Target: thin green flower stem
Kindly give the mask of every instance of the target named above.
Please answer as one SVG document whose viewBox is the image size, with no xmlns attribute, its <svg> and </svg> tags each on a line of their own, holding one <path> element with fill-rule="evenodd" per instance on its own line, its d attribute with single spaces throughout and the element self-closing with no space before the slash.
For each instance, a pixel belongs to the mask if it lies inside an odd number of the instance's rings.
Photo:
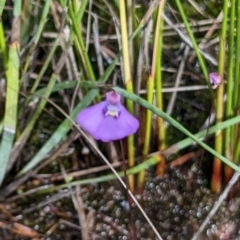
<svg viewBox="0 0 240 240">
<path fill-rule="evenodd" d="M 235 171 L 240 172 L 240 167 L 235 164 L 228 159 L 217 152 L 206 144 L 202 142 L 191 133 L 179 123 L 172 118 L 168 115 L 153 105 L 150 105 L 147 101 L 132 93 L 130 93 L 125 90 L 118 87 L 113 87 L 113 91 L 114 90 L 118 93 L 124 97 L 129 99 L 139 104 L 143 107 L 144 107 L 153 112 L 158 116 L 161 117 L 170 124 L 177 129 L 183 133 L 197 143 L 207 151 L 212 154 L 218 158 L 223 162 L 233 168 Z"/>
<path fill-rule="evenodd" d="M 228 11 L 228 1 L 224 1 L 223 8 L 223 18 L 221 31 L 220 35 L 219 50 L 219 61 L 218 72 L 221 77 L 222 81 L 222 82 L 217 89 L 216 94 L 216 123 L 218 123 L 222 122 L 223 118 L 224 110 L 224 99 L 223 101 L 224 93 L 224 86 L 223 82 L 224 76 L 225 63 L 226 59 L 225 60 L 226 42 L 227 27 Z M 221 191 L 222 185 L 222 163 L 215 154 L 213 165 L 213 169 L 211 181 L 211 188 L 213 192 L 218 193 Z M 223 150 L 223 133 L 224 132 L 220 131 L 216 133 L 215 140 L 215 150 L 220 154 L 222 154 Z"/>
<path fill-rule="evenodd" d="M 79 29 L 79 22 L 77 22 L 77 20 L 75 12 L 73 10 L 73 6 L 71 2 L 70 2 L 68 7 L 69 11 L 69 13 L 73 26 L 76 36 L 79 46 L 80 54 L 84 69 L 86 75 L 88 79 L 94 80 L 96 79 L 95 76 L 93 69 L 93 68 L 90 61 L 89 56 L 85 48 L 83 39 Z"/>
<path fill-rule="evenodd" d="M 44 28 L 45 24 L 47 21 L 47 17 L 49 12 L 51 0 L 46 0 L 44 6 L 42 14 L 38 27 L 36 34 L 34 35 L 33 44 L 30 49 L 30 53 L 27 58 L 24 66 L 23 71 L 21 82 L 21 84 L 24 80 L 24 77 L 27 71 L 28 71 L 29 65 L 31 61 L 32 57 L 32 53 L 33 53 L 39 41 Z"/>
<path fill-rule="evenodd" d="M 236 31 L 236 53 L 235 74 L 234 88 L 233 95 L 233 107 L 235 115 L 239 110 L 240 94 L 240 0 L 237 0 L 236 5 L 237 3 L 236 9 L 237 13 L 236 16 L 237 20 Z"/>
<path fill-rule="evenodd" d="M 228 64 L 227 85 L 227 93 L 226 108 L 225 119 L 229 119 L 233 114 L 233 95 L 232 91 L 234 91 L 234 80 L 233 75 L 235 59 L 234 47 L 235 39 L 235 34 L 234 30 L 235 26 L 235 12 L 236 0 L 232 0 L 231 3 L 230 18 L 229 35 L 228 33 L 229 38 L 229 42 L 228 44 L 229 48 L 228 57 Z M 228 127 L 225 131 L 224 145 L 225 155 L 228 159 L 233 160 L 233 156 L 234 148 L 233 150 L 234 142 L 234 132 L 232 127 Z M 228 182 L 231 178 L 233 173 L 232 169 L 227 166 L 224 166 L 224 180 L 227 185 Z"/>
<path fill-rule="evenodd" d="M 160 30 L 161 24 L 161 17 L 163 9 L 163 2 L 162 0 L 159 4 L 158 10 L 157 11 L 157 15 L 155 24 L 155 28 L 154 43 L 153 52 L 152 65 L 151 72 L 148 78 L 147 89 L 147 101 L 151 104 L 153 100 L 155 78 L 156 68 L 160 68 L 160 64 L 158 67 L 157 65 L 157 60 L 160 56 L 159 47 L 160 32 L 162 31 Z M 152 120 L 152 112 L 148 110 L 146 110 L 146 120 L 145 131 L 143 149 L 142 156 L 144 161 L 146 160 L 149 150 L 149 148 L 151 140 Z M 139 173 L 138 177 L 137 186 L 138 184 L 138 189 L 142 189 L 143 187 L 145 176 L 145 172 L 143 171 Z"/>
<path fill-rule="evenodd" d="M 212 89 L 210 86 L 208 72 L 206 64 L 199 50 L 196 39 L 195 38 L 193 33 L 189 24 L 186 16 L 184 11 L 180 0 L 175 0 L 177 6 L 180 14 L 182 18 L 188 34 L 191 41 L 196 54 L 200 65 L 205 79 L 207 84 L 208 84 L 211 96 L 212 96 L 212 99 L 214 99 L 214 97 Z"/>
<path fill-rule="evenodd" d="M 6 172 L 13 143 L 15 137 L 17 121 L 18 94 L 19 90 L 19 81 L 20 61 L 19 57 L 20 45 L 20 20 L 19 7 L 21 10 L 21 0 L 16 0 L 14 3 L 14 7 L 13 11 L 14 13 L 14 17 L 12 23 L 11 43 L 9 49 L 8 62 L 6 72 L 7 85 L 6 90 L 6 94 L 5 111 L 3 123 L 3 131 L 0 146 L 0 185 L 1 187 Z"/>
<path fill-rule="evenodd" d="M 8 57 L 7 47 L 6 42 L 4 29 L 2 21 L 0 23 L 0 50 L 2 55 L 4 68 L 7 69 Z"/>
<path fill-rule="evenodd" d="M 123 56 L 124 80 L 127 91 L 132 92 L 133 92 L 132 80 L 130 66 L 130 59 L 128 47 L 128 40 L 127 27 L 126 14 L 125 10 L 126 8 L 125 4 L 125 0 L 119 0 L 120 21 L 121 26 L 122 46 Z M 127 140 L 128 144 L 128 163 L 129 167 L 133 167 L 135 165 L 134 156 L 134 139 L 132 134 L 131 136 L 129 136 Z M 129 175 L 129 187 L 132 192 L 134 189 L 134 176 Z M 127 101 L 127 108 L 131 114 L 132 112 L 133 114 L 133 102 L 128 100 Z"/>
</svg>

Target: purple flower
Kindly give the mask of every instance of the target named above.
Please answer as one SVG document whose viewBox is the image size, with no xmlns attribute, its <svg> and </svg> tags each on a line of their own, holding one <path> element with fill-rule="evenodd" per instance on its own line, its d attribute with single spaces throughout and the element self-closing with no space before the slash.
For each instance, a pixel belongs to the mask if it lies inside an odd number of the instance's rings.
<svg viewBox="0 0 240 240">
<path fill-rule="evenodd" d="M 210 83 L 212 84 L 212 88 L 215 89 L 219 86 L 221 82 L 221 78 L 219 74 L 217 72 L 213 72 L 209 74 Z"/>
<path fill-rule="evenodd" d="M 108 142 L 112 140 L 118 140 L 130 135 L 134 134 L 137 130 L 139 126 L 139 121 L 127 111 L 125 107 L 121 103 L 121 98 L 119 94 L 114 91 L 106 92 L 106 100 L 82 110 L 77 116 L 77 123 L 84 129 L 92 135 L 95 139 L 100 140 L 104 142 Z"/>
</svg>

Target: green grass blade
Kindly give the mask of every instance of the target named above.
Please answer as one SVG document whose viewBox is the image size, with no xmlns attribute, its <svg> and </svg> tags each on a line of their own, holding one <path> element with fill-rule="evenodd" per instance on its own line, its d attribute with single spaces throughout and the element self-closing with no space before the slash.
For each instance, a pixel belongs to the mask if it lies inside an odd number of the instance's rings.
<svg viewBox="0 0 240 240">
<path fill-rule="evenodd" d="M 210 93 L 211 93 L 212 98 L 214 97 L 212 89 L 209 82 L 208 72 L 206 64 L 204 60 L 198 47 L 197 42 L 195 39 L 193 32 L 191 29 L 184 11 L 180 0 L 175 0 L 176 3 L 180 14 L 183 20 L 185 26 L 188 33 L 189 37 L 191 40 L 193 47 L 198 59 L 200 65 L 205 79 L 207 84 L 208 84 Z"/>
<path fill-rule="evenodd" d="M 177 129 L 183 133 L 197 143 L 203 148 L 210 153 L 218 158 L 223 162 L 235 170 L 235 171 L 240 172 L 240 167 L 235 164 L 228 159 L 217 152 L 206 144 L 202 142 L 191 133 L 179 123 L 168 115 L 162 111 L 160 110 L 155 106 L 151 105 L 145 100 L 134 94 L 130 93 L 125 90 L 118 87 L 114 87 L 113 89 L 124 97 L 129 99 L 137 103 L 156 114 L 157 116 L 161 117 L 170 124 Z"/>
<path fill-rule="evenodd" d="M 26 73 L 28 69 L 30 62 L 31 62 L 32 54 L 34 51 L 39 41 L 44 28 L 45 24 L 47 20 L 47 16 L 49 12 L 51 0 L 46 0 L 44 6 L 42 14 L 40 21 L 38 25 L 38 28 L 36 34 L 34 36 L 33 45 L 31 46 L 30 53 L 28 56 L 27 60 L 26 60 L 23 72 Z M 24 75 L 23 73 L 21 82 L 23 82 L 25 74 Z"/>
<path fill-rule="evenodd" d="M 240 122 L 240 116 L 237 116 L 222 122 L 209 128 L 209 129 L 204 130 L 193 135 L 197 138 L 200 139 L 215 133 L 226 128 L 231 127 L 236 124 L 239 124 Z M 171 146 L 162 152 L 163 155 L 167 157 L 171 154 L 183 149 L 195 143 L 195 141 L 190 138 L 186 138 Z"/>
<path fill-rule="evenodd" d="M 20 69 L 19 62 L 19 51 L 20 47 L 19 43 L 15 42 L 10 45 L 9 54 L 8 69 L 6 73 L 7 81 L 6 95 L 5 112 L 3 126 L 3 133 L 0 148 L 0 185 L 2 184 L 8 164 L 10 154 L 12 149 L 12 145 L 15 137 L 16 126 L 17 120 L 18 95 L 19 89 L 19 67 Z"/>
<path fill-rule="evenodd" d="M 69 5 L 69 14 L 71 18 L 73 24 L 73 28 L 79 45 L 80 54 L 84 69 L 86 75 L 88 79 L 96 80 L 95 76 L 92 65 L 85 47 L 83 38 L 81 33 L 79 29 L 79 22 L 77 22 L 77 18 L 73 8 L 73 6 L 71 2 Z"/>
<path fill-rule="evenodd" d="M 7 167 L 9 163 L 9 159 L 12 148 L 13 143 L 15 136 L 17 120 L 18 97 L 19 87 L 19 79 L 20 61 L 19 57 L 20 45 L 19 38 L 20 40 L 20 22 L 21 4 L 21 0 L 17 0 L 14 2 L 13 13 L 14 17 L 12 22 L 11 43 L 9 50 L 8 62 L 7 66 L 6 75 L 7 83 L 6 94 L 5 111 L 3 125 L 3 132 L 0 147 L 0 185 L 2 184 L 6 171 Z"/>
<path fill-rule="evenodd" d="M 48 153 L 58 144 L 60 143 L 60 142 L 66 135 L 73 125 L 70 123 L 68 118 L 66 118 L 58 127 L 47 142 L 44 145 L 22 170 L 18 173 L 21 175 L 32 169 L 34 167 L 44 158 L 45 158 Z M 75 121 L 76 116 L 79 111 L 84 108 L 88 106 L 97 95 L 99 91 L 98 89 L 91 89 L 84 98 L 74 109 L 70 117 Z M 119 54 L 118 56 L 112 63 L 105 72 L 103 76 L 99 79 L 99 82 L 106 82 L 114 69 L 115 66 L 118 60 Z"/>
</svg>

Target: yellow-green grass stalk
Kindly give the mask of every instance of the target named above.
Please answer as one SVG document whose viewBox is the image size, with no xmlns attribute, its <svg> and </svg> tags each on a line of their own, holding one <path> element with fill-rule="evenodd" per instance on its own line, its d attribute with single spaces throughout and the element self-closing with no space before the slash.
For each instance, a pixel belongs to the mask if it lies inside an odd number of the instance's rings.
<svg viewBox="0 0 240 240">
<path fill-rule="evenodd" d="M 239 137 L 240 139 L 239 133 L 238 131 L 238 136 L 237 134 L 238 140 L 236 141 L 235 150 L 234 148 L 234 153 L 233 157 L 235 161 L 233 161 L 237 164 L 239 164 L 240 152 L 240 142 Z M 238 124 L 238 128 L 239 130 L 239 126 L 240 124 Z"/>
<path fill-rule="evenodd" d="M 34 51 L 39 41 L 44 28 L 45 24 L 47 21 L 47 17 L 49 12 L 51 0 L 46 0 L 44 6 L 40 21 L 38 25 L 38 28 L 36 34 L 34 36 L 33 44 L 30 49 L 29 52 L 28 58 L 26 60 L 25 64 L 23 68 L 22 78 L 21 80 L 21 84 L 24 80 L 26 72 L 27 73 L 29 65 L 32 59 L 32 54 Z"/>
<path fill-rule="evenodd" d="M 6 82 L 7 80 L 6 94 L 5 111 L 3 125 L 3 130 L 0 147 L 0 185 L 2 184 L 6 171 L 8 164 L 11 151 L 15 136 L 16 131 L 17 119 L 18 96 L 19 88 L 19 81 L 20 61 L 19 57 L 20 45 L 20 20 L 21 4 L 21 0 L 15 0 L 14 5 L 13 14 L 14 16 L 12 24 L 11 43 L 9 48 L 7 69 L 6 70 Z"/>
<path fill-rule="evenodd" d="M 126 22 L 126 11 L 125 0 L 119 0 L 120 21 L 121 27 L 122 44 L 124 72 L 124 76 L 125 86 L 128 92 L 133 92 L 132 78 L 131 74 L 130 63 L 130 59 L 128 45 L 127 20 Z M 135 165 L 134 154 L 134 140 L 133 135 L 129 136 L 127 140 L 128 144 L 128 163 L 129 167 L 133 167 Z M 129 184 L 129 188 L 132 192 L 134 189 L 134 176 L 130 175 L 128 179 Z M 127 107 L 129 111 L 129 112 L 133 113 L 133 102 L 128 100 L 127 101 Z"/>
<path fill-rule="evenodd" d="M 95 76 L 91 62 L 89 58 L 89 56 L 84 45 L 84 41 L 82 35 L 80 31 L 80 27 L 79 26 L 81 22 L 81 20 L 80 18 L 80 22 L 78 22 L 79 20 L 77 16 L 78 16 L 78 12 L 74 12 L 73 4 L 70 2 L 68 7 L 70 19 L 71 19 L 73 26 L 73 27 L 77 41 L 79 48 L 78 48 L 80 52 L 79 52 L 83 66 L 84 71 L 87 78 L 88 79 L 94 80 L 96 79 Z M 83 16 L 82 14 L 81 16 Z M 85 6 L 86 8 L 86 5 Z"/>
<path fill-rule="evenodd" d="M 224 115 L 224 86 L 223 82 L 224 76 L 225 63 L 226 59 L 225 57 L 226 45 L 227 23 L 228 15 L 228 1 L 224 1 L 223 8 L 223 14 L 224 14 L 223 18 L 221 31 L 220 35 L 219 50 L 219 61 L 218 72 L 222 80 L 222 82 L 217 89 L 216 94 L 216 124 L 221 123 L 223 119 Z M 214 159 L 213 165 L 213 169 L 211 181 L 211 188 L 213 192 L 218 193 L 221 191 L 222 185 L 222 163 L 219 159 L 219 158 L 215 156 Z M 220 131 L 216 133 L 215 138 L 215 150 L 220 154 L 224 153 L 223 152 L 223 133 L 224 132 Z"/>
<path fill-rule="evenodd" d="M 231 2 L 230 19 L 230 24 L 228 34 L 229 38 L 229 42 L 228 44 L 229 48 L 228 55 L 228 59 L 227 90 L 226 111 L 225 115 L 225 119 L 229 119 L 233 114 L 234 113 L 233 108 L 233 96 L 232 91 L 234 91 L 234 74 L 233 76 L 234 70 L 235 58 L 234 54 L 235 33 L 234 34 L 235 22 L 236 4 L 236 0 L 232 0 Z M 224 145 L 225 155 L 228 159 L 233 160 L 234 144 L 234 131 L 233 127 L 230 127 L 225 130 Z M 226 185 L 231 178 L 233 174 L 233 170 L 229 167 L 228 166 L 224 166 L 224 181 Z"/>
<path fill-rule="evenodd" d="M 237 11 L 236 17 L 237 21 L 236 28 L 236 53 L 235 72 L 234 80 L 233 103 L 233 107 L 234 115 L 239 115 L 240 113 L 240 108 L 239 104 L 240 100 L 240 0 L 236 0 L 236 13 Z M 235 133 L 234 140 L 235 140 L 234 147 L 235 145 L 234 152 L 234 162 L 239 165 L 240 153 L 240 124 L 238 124 L 238 125 L 234 127 L 234 135 Z"/>
<path fill-rule="evenodd" d="M 236 10 L 237 12 L 236 17 L 237 21 L 236 28 L 236 57 L 234 82 L 233 101 L 233 107 L 234 115 L 239 115 L 240 113 L 240 108 L 239 104 L 240 100 L 240 0 L 236 0 Z M 235 145 L 234 152 L 234 162 L 237 164 L 239 164 L 240 154 L 240 125 L 234 127 L 234 135 L 235 133 L 234 140 L 235 140 L 234 147 Z"/>
<path fill-rule="evenodd" d="M 151 72 L 148 78 L 147 89 L 147 101 L 151 104 L 153 100 L 153 98 L 155 78 L 156 69 L 161 67 L 157 65 L 159 56 L 161 54 L 159 51 L 159 43 L 161 36 L 160 37 L 161 29 L 160 31 L 161 25 L 161 17 L 163 9 L 164 3 L 162 0 L 159 4 L 155 27 L 154 43 L 153 52 L 152 65 Z M 145 161 L 149 152 L 149 148 L 151 140 L 152 120 L 152 112 L 148 110 L 146 110 L 146 121 L 144 138 L 143 151 L 142 155 L 143 159 L 143 161 Z M 145 173 L 144 170 L 139 173 L 138 178 L 137 185 L 138 183 L 138 189 L 142 189 L 145 177 Z"/>
<path fill-rule="evenodd" d="M 236 30 L 236 54 L 235 73 L 235 78 L 233 96 L 233 107 L 235 115 L 239 110 L 240 94 L 240 0 L 236 0 L 236 10 L 237 12 L 236 17 L 237 21 Z"/>
<path fill-rule="evenodd" d="M 159 34 L 160 36 L 158 40 L 159 40 L 157 51 L 157 55 L 158 55 L 156 62 L 156 73 L 155 77 L 156 93 L 156 104 L 157 108 L 163 111 L 164 109 L 163 95 L 162 91 L 163 79 L 161 68 L 162 64 L 163 41 L 163 34 L 164 22 L 162 18 L 161 17 L 160 23 Z M 163 151 L 166 147 L 166 133 L 164 125 L 164 120 L 161 118 L 157 118 L 158 138 L 158 149 L 159 151 Z M 157 167 L 156 171 L 158 176 L 162 176 L 164 172 L 165 160 L 166 159 L 162 158 L 157 165 Z M 162 0 L 161 3 L 163 7 L 161 9 L 161 15 L 164 10 L 165 0 Z"/>
<path fill-rule="evenodd" d="M 3 60 L 4 69 L 7 69 L 8 59 L 8 51 L 6 43 L 5 34 L 4 27 L 2 21 L 0 21 L 0 50 Z"/>
</svg>

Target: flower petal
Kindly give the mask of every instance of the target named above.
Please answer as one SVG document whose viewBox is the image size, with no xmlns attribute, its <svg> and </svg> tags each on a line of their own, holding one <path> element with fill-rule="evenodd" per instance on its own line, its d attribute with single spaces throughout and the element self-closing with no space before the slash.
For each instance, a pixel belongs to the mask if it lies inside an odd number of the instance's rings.
<svg viewBox="0 0 240 240">
<path fill-rule="evenodd" d="M 82 128 L 88 132 L 94 137 L 96 132 L 102 127 L 101 124 L 105 117 L 104 112 L 103 112 L 107 105 L 107 103 L 108 102 L 104 101 L 84 109 L 77 115 L 77 122 Z"/>
<path fill-rule="evenodd" d="M 120 114 L 118 118 L 113 118 L 115 117 L 108 116 L 103 119 L 102 120 L 99 126 L 100 126 L 93 136 L 96 139 L 101 140 L 104 142 L 108 142 L 112 140 L 118 140 L 130 135 L 134 134 L 137 130 L 139 126 L 139 121 L 126 110 L 124 106 L 121 105 L 119 106 L 120 110 Z"/>
</svg>

